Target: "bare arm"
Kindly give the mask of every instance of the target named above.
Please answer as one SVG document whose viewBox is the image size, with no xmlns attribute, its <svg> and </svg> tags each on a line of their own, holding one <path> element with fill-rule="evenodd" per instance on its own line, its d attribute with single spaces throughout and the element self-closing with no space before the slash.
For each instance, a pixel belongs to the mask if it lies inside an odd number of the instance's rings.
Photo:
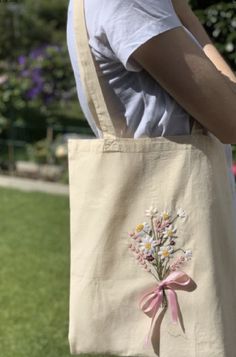
<svg viewBox="0 0 236 357">
<path fill-rule="evenodd" d="M 182 27 L 177 27 L 153 37 L 133 52 L 132 56 L 142 67 L 168 91 L 183 108 L 195 118 L 224 143 L 236 143 L 236 106 L 235 93 L 222 75 L 216 68 L 203 51 L 192 39 Z"/>
<path fill-rule="evenodd" d="M 198 18 L 192 10 L 188 3 L 188 0 L 171 0 L 176 13 L 185 27 L 193 34 L 203 48 L 203 50 L 206 55 L 221 73 L 222 75 L 226 76 L 224 80 L 231 80 L 227 82 L 233 87 L 231 88 L 236 92 L 236 78 L 235 74 L 226 61 L 222 56 L 208 35 L 206 31 Z"/>
</svg>

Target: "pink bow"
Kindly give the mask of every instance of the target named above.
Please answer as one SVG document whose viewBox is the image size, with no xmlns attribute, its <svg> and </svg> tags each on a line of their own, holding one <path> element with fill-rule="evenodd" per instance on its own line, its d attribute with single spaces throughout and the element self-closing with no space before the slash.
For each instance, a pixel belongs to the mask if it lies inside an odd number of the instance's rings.
<svg viewBox="0 0 236 357">
<path fill-rule="evenodd" d="M 153 330 L 156 321 L 158 317 L 157 313 L 163 301 L 163 290 L 166 289 L 166 292 L 168 301 L 168 305 L 170 305 L 172 318 L 173 323 L 177 323 L 179 317 L 179 313 L 177 303 L 177 296 L 175 291 L 176 287 L 185 287 L 181 290 L 186 290 L 190 285 L 191 279 L 185 272 L 179 271 L 174 271 L 168 275 L 166 279 L 162 280 L 159 285 L 155 287 L 150 291 L 142 296 L 140 301 L 139 306 L 144 313 L 150 312 L 152 319 L 151 324 L 148 335 L 145 340 L 145 344 L 147 345 Z"/>
</svg>

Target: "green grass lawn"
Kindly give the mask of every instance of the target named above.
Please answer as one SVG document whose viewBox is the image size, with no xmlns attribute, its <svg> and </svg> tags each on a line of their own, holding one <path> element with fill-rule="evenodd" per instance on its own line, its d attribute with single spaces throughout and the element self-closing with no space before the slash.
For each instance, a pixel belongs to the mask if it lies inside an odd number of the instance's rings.
<svg viewBox="0 0 236 357">
<path fill-rule="evenodd" d="M 63 357 L 70 356 L 68 342 L 68 318 L 69 278 L 69 202 L 68 198 L 40 193 L 28 193 L 10 189 L 0 188 L 0 260 L 1 264 L 0 275 L 0 357 Z"/>
</svg>

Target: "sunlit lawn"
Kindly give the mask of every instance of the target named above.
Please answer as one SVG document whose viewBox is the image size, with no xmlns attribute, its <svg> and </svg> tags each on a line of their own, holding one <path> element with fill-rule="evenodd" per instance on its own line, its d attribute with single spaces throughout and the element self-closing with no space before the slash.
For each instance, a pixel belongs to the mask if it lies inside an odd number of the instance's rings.
<svg viewBox="0 0 236 357">
<path fill-rule="evenodd" d="M 67 337 L 68 331 L 68 307 L 69 285 L 69 202 L 67 197 L 56 196 L 39 193 L 29 193 L 8 189 L 0 189 L 0 287 L 0 357 L 63 357 L 70 356 Z"/>
</svg>

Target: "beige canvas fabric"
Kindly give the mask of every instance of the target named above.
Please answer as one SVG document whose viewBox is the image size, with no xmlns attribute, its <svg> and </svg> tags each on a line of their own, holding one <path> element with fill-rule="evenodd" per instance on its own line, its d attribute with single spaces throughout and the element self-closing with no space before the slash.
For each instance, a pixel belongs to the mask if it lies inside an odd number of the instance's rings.
<svg viewBox="0 0 236 357">
<path fill-rule="evenodd" d="M 236 227 L 234 219 L 232 188 L 227 175 L 227 165 L 223 144 L 194 123 L 192 135 L 184 136 L 133 139 L 128 137 L 122 137 L 122 127 L 114 126 L 101 90 L 88 43 L 84 17 L 83 1 L 74 0 L 75 25 L 80 69 L 90 105 L 104 134 L 103 139 L 70 139 L 68 143 L 69 154 L 71 258 L 69 328 L 69 341 L 71 354 L 78 355 L 82 353 L 111 354 L 120 356 L 167 357 L 235 357 L 236 317 Z M 155 287 L 157 283 L 153 275 L 138 264 L 128 245 L 128 232 L 132 231 L 139 223 L 147 222 L 148 218 L 144 212 L 151 206 L 156 207 L 160 213 L 166 210 L 172 214 L 182 208 L 186 213 L 186 218 L 174 221 L 178 234 L 176 240 L 181 247 L 192 252 L 192 258 L 181 269 L 194 281 L 195 287 L 188 291 L 175 289 L 182 317 L 176 325 L 172 322 L 170 305 L 159 309 L 161 324 L 156 324 L 149 345 L 143 345 L 150 327 L 151 318 L 139 308 L 140 298 L 147 289 Z"/>
</svg>

